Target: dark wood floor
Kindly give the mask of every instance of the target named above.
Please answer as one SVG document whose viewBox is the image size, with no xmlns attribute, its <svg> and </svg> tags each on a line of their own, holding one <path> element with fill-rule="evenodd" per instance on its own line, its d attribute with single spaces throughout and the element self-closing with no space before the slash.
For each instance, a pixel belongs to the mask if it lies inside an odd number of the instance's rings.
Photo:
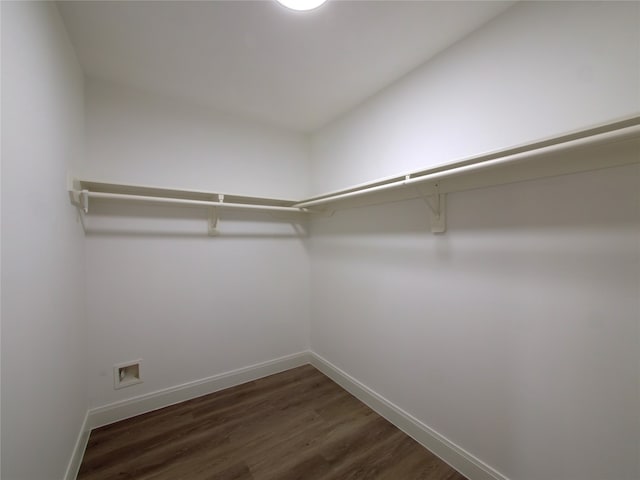
<svg viewBox="0 0 640 480">
<path fill-rule="evenodd" d="M 91 434 L 78 479 L 84 480 L 115 479 L 176 480 L 315 480 L 381 479 L 396 480 L 466 480 L 462 476 L 311 366 L 308 365 L 93 430 Z"/>
</svg>

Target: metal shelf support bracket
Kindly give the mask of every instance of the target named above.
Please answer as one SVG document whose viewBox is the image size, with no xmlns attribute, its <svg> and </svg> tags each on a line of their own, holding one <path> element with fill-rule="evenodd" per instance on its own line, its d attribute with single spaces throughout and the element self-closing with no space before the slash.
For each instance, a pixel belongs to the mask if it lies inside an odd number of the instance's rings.
<svg viewBox="0 0 640 480">
<path fill-rule="evenodd" d="M 442 233 L 446 232 L 446 194 L 440 193 L 438 183 L 435 186 L 435 193 L 427 197 L 423 197 L 423 199 L 429 208 L 430 212 L 430 228 L 432 233 Z"/>
<path fill-rule="evenodd" d="M 208 224 L 208 236 L 218 236 L 220 232 L 219 233 L 218 226 L 218 222 L 219 218 L 217 209 L 215 207 L 209 209 Z"/>
<path fill-rule="evenodd" d="M 88 190 L 82 190 L 80 195 L 82 203 L 82 208 L 86 215 L 87 212 L 88 214 L 89 204 L 89 197 Z"/>
</svg>

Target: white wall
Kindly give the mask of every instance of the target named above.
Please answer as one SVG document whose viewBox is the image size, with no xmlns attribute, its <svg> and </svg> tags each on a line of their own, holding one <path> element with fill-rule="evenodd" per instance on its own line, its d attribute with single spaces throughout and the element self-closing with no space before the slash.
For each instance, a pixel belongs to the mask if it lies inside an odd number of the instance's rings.
<svg viewBox="0 0 640 480">
<path fill-rule="evenodd" d="M 315 135 L 312 142 L 315 159 L 312 165 L 312 190 L 314 194 L 336 189 L 538 139 L 636 113 L 640 108 L 640 48 L 639 27 L 640 5 L 636 2 L 521 2 L 488 24 Z"/>
<path fill-rule="evenodd" d="M 221 212 L 219 238 L 206 237 L 206 212 L 190 209 L 98 203 L 92 202 L 87 220 L 87 290 L 90 358 L 89 369 L 91 406 L 100 406 L 305 350 L 308 346 L 309 298 L 309 262 L 305 244 L 305 227 L 268 214 Z M 308 144 L 304 136 L 249 123 L 154 96 L 90 80 L 87 87 L 87 161 L 83 176 L 112 181 L 193 188 L 285 198 L 302 196 L 308 189 Z M 117 363 L 141 358 L 144 383 L 117 391 L 113 389 L 112 366 Z"/>
<path fill-rule="evenodd" d="M 640 304 L 640 172 L 637 165 L 452 194 L 448 198 L 448 232 L 440 237 L 428 233 L 428 210 L 420 200 L 338 212 L 332 217 L 314 220 L 311 227 L 312 295 L 311 349 L 512 480 L 629 480 L 639 478 Z M 640 111 L 640 37 L 638 4 L 540 2 L 519 4 L 427 65 L 315 135 L 312 141 L 312 176 L 316 193 L 605 121 Z"/>
<path fill-rule="evenodd" d="M 309 193 L 308 138 L 303 135 L 218 113 L 210 109 L 92 79 L 87 81 L 87 137 L 88 151 L 83 173 L 84 177 L 123 183 L 162 185 L 188 189 L 198 189 L 248 195 L 297 199 Z"/>
<path fill-rule="evenodd" d="M 66 172 L 77 164 L 82 155 L 83 135 L 83 76 L 55 6 L 51 3 L 2 2 L 2 377 L 2 478 L 8 480 L 59 479 L 63 477 L 87 409 L 87 352 L 84 304 L 84 236 L 66 192 Z"/>
</svg>

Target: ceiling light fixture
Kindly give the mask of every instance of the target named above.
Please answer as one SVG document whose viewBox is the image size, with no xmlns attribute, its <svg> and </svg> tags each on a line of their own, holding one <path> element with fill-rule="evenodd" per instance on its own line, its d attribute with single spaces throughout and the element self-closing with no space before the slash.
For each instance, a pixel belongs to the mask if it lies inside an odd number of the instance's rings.
<svg viewBox="0 0 640 480">
<path fill-rule="evenodd" d="M 315 9 L 319 7 L 324 4 L 328 0 L 277 0 L 279 3 L 287 8 L 298 11 L 307 11 Z"/>
</svg>

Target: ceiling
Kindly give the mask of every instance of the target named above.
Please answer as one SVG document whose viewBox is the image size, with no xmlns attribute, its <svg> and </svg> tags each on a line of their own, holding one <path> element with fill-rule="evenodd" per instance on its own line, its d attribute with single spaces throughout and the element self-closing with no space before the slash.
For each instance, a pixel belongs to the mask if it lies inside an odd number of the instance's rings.
<svg viewBox="0 0 640 480">
<path fill-rule="evenodd" d="M 111 1 L 59 2 L 59 8 L 86 75 L 210 106 L 221 111 L 299 131 L 315 130 L 352 108 L 482 25 L 509 7 L 513 1 L 347 1 L 333 0 L 314 11 L 303 13 L 285 9 L 273 0 L 253 1 L 230 0 L 206 2 L 166 1 L 117 2 Z"/>
</svg>

